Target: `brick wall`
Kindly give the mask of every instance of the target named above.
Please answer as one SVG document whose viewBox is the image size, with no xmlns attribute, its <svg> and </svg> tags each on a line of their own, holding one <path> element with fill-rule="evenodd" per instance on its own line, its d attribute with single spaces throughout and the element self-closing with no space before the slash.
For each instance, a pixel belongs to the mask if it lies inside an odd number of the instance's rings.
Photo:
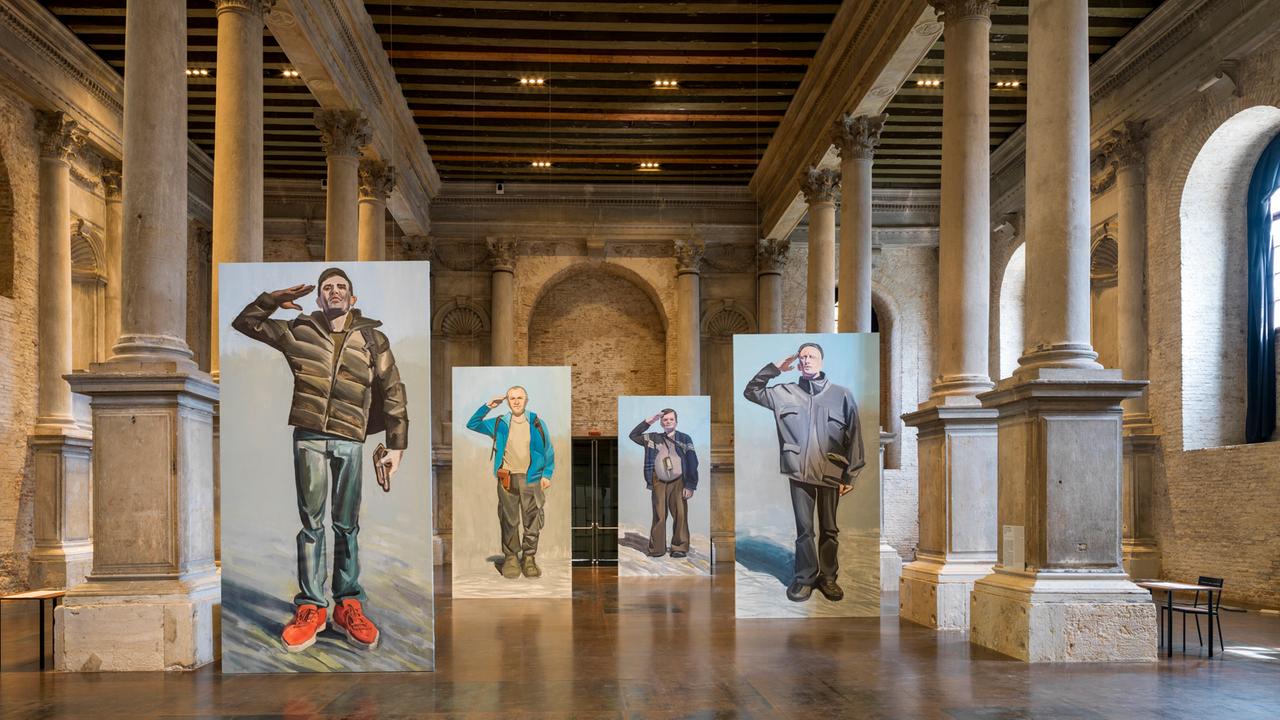
<svg viewBox="0 0 1280 720">
<path fill-rule="evenodd" d="M 1157 118 L 1148 155 L 1148 297 L 1150 360 L 1150 403 L 1153 419 L 1163 434 L 1155 487 L 1154 521 L 1165 576 L 1190 580 L 1201 574 L 1224 577 L 1227 603 L 1255 603 L 1280 608 L 1280 533 L 1276 532 L 1276 508 L 1280 508 L 1280 443 L 1183 450 L 1188 431 L 1226 439 L 1236 434 L 1243 417 L 1220 413 L 1221 403 L 1206 403 L 1201 395 L 1215 387 L 1212 367 L 1230 372 L 1244 349 L 1222 346 L 1208 356 L 1204 339 L 1216 330 L 1233 327 L 1239 307 L 1208 304 L 1213 283 L 1200 282 L 1207 256 L 1181 221 L 1203 210 L 1198 193 L 1183 199 L 1193 164 L 1213 133 L 1237 113 L 1256 106 L 1280 106 L 1280 49 L 1246 57 L 1241 68 L 1242 98 L 1209 94 L 1189 96 L 1176 112 Z M 1195 309 L 1209 308 L 1210 316 L 1196 316 Z M 1243 238 L 1233 237 L 1226 240 L 1243 245 Z"/>
<path fill-rule="evenodd" d="M 0 150 L 13 194 L 14 282 L 12 298 L 0 296 L 0 594 L 25 588 L 28 574 L 27 560 L 33 543 L 33 476 L 27 438 L 35 421 L 37 386 L 37 288 L 38 146 L 31 106 L 7 92 L 0 91 Z"/>
</svg>

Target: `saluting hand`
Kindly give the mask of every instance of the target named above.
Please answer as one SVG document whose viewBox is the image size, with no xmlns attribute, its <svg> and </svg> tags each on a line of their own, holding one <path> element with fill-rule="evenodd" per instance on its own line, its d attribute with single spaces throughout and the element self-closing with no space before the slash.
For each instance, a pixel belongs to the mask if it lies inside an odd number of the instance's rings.
<svg viewBox="0 0 1280 720">
<path fill-rule="evenodd" d="M 787 372 L 791 370 L 799 354 L 792 354 L 774 364 L 782 372 Z"/>
<path fill-rule="evenodd" d="M 655 414 L 647 419 L 647 424 L 651 425 L 658 421 L 661 417 L 661 412 Z"/>
<path fill-rule="evenodd" d="M 487 407 L 491 409 L 495 408 L 505 402 L 505 395 L 496 398 L 486 403 Z"/>
<path fill-rule="evenodd" d="M 309 294 L 316 286 L 304 283 L 287 288 L 274 291 L 270 293 L 280 308 L 302 310 L 302 308 L 293 301 Z"/>
</svg>

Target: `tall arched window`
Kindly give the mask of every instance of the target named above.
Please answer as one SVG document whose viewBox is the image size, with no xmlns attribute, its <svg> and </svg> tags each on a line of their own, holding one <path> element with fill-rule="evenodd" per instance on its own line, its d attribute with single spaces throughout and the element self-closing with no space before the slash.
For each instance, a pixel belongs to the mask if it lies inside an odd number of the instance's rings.
<svg viewBox="0 0 1280 720">
<path fill-rule="evenodd" d="M 1280 297 L 1276 272 L 1276 254 L 1280 241 L 1280 207 L 1276 200 L 1280 190 L 1280 135 L 1276 135 L 1264 150 L 1254 170 L 1247 197 L 1248 265 L 1247 395 L 1245 439 L 1249 443 L 1263 442 L 1270 439 L 1275 429 L 1276 399 L 1275 330 L 1280 314 L 1275 303 Z"/>
</svg>

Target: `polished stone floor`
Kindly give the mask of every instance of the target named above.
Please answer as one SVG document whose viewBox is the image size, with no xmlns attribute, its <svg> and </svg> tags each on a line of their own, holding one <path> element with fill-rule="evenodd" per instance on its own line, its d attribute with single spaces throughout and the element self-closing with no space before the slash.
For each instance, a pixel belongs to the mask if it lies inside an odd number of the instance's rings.
<svg viewBox="0 0 1280 720">
<path fill-rule="evenodd" d="M 1227 654 L 1209 659 L 1199 652 L 1193 626 L 1188 651 L 1152 665 L 1028 665 L 968 645 L 963 634 L 938 633 L 889 617 L 877 619 L 734 620 L 732 573 L 706 578 L 617 579 L 615 570 L 578 568 L 573 600 L 453 600 L 438 596 L 437 673 L 222 676 L 216 666 L 185 674 L 61 674 L 13 671 L 0 673 L 0 716 L 11 718 L 235 717 L 240 718 L 930 718 L 961 720 L 1008 720 L 1022 718 L 1280 718 L 1280 619 L 1251 612 L 1225 616 Z M 448 593 L 446 576 L 437 591 Z"/>
</svg>

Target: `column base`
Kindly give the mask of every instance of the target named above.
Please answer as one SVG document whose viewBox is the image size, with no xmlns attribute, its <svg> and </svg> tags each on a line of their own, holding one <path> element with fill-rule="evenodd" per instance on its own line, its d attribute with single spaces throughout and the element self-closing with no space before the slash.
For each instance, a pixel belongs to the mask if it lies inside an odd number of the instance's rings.
<svg viewBox="0 0 1280 720">
<path fill-rule="evenodd" d="M 1152 543 L 1144 541 L 1134 542 L 1127 541 L 1122 544 L 1124 569 L 1130 578 L 1134 580 L 1147 579 L 1156 579 L 1161 577 L 1162 559 L 1159 549 Z"/>
<path fill-rule="evenodd" d="M 43 426 L 29 438 L 34 454 L 35 506 L 35 544 L 30 557 L 29 585 L 34 589 L 63 589 L 83 582 L 92 566 L 93 546 L 91 535 L 91 483 L 92 439 L 90 433 L 73 425 L 54 428 Z"/>
<path fill-rule="evenodd" d="M 101 671 L 167 671 L 192 670 L 214 660 L 214 606 L 220 602 L 220 585 L 217 573 L 211 570 L 203 574 L 174 580 L 90 580 L 68 592 L 63 605 L 55 610 L 56 668 L 62 671 L 88 672 Z"/>
<path fill-rule="evenodd" d="M 947 562 L 931 558 L 921 558 L 903 567 L 899 590 L 899 618 L 937 630 L 968 630 L 970 623 L 970 597 L 975 581 L 989 574 L 993 563 Z"/>
<path fill-rule="evenodd" d="M 903 565 L 901 558 L 895 549 L 882 540 L 879 551 L 880 561 L 880 576 L 882 593 L 897 592 L 899 588 Z"/>
<path fill-rule="evenodd" d="M 1157 626 L 1156 609 L 1149 592 L 1135 586 L 1123 574 L 1065 573 L 1013 573 L 998 571 L 975 583 L 971 601 L 971 642 L 1026 662 L 1155 662 L 1157 655 Z"/>
</svg>

